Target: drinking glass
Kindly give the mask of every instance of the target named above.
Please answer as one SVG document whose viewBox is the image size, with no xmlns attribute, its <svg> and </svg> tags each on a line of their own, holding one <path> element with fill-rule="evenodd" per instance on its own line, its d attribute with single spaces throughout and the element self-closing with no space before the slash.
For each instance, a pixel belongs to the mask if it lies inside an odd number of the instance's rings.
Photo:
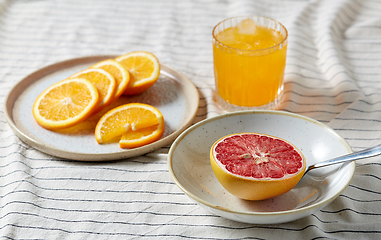
<svg viewBox="0 0 381 240">
<path fill-rule="evenodd" d="M 253 109 L 273 109 L 280 102 L 283 92 L 283 84 L 288 39 L 288 33 L 285 27 L 280 23 L 270 18 L 259 16 L 241 16 L 226 19 L 216 25 L 213 30 L 213 53 L 215 84 L 217 101 L 225 110 L 230 111 Z"/>
</svg>

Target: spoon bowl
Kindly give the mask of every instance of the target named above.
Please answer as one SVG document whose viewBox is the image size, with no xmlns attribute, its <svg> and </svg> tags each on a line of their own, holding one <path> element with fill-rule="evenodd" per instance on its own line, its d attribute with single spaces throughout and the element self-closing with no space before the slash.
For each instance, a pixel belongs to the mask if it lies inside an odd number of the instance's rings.
<svg viewBox="0 0 381 240">
<path fill-rule="evenodd" d="M 309 166 L 308 167 L 305 172 L 303 176 L 304 176 L 311 170 L 325 167 L 338 164 L 341 164 L 358 160 L 373 157 L 381 154 L 381 145 L 378 145 L 373 147 L 365 149 L 361 151 L 355 152 L 338 157 L 325 161 L 313 164 Z"/>
</svg>

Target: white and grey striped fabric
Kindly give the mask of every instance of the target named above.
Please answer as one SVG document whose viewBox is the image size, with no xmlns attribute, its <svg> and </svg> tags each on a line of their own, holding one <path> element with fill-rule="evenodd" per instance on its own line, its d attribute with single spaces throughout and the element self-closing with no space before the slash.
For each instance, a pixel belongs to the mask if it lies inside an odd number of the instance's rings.
<svg viewBox="0 0 381 240">
<path fill-rule="evenodd" d="M 377 0 L 185 0 L 144 0 L 138 1 L 108 0 L 0 0 L 0 101 L 3 106 L 7 95 L 15 84 L 29 74 L 45 66 L 72 58 L 96 55 L 120 55 L 130 51 L 143 50 L 152 52 L 164 63 L 183 73 L 193 81 L 200 93 L 200 103 L 195 122 L 221 114 L 213 99 L 214 83 L 211 38 L 211 31 L 218 22 L 228 17 L 240 15 L 261 15 L 277 19 L 285 25 L 289 32 L 289 43 L 285 81 L 285 95 L 278 109 L 311 117 L 328 125 L 344 137 L 355 151 L 381 143 L 381 1 Z M 168 173 L 166 159 L 169 146 L 143 156 L 119 161 L 100 162 L 80 162 L 56 158 L 38 151 L 20 141 L 6 122 L 4 109 L 0 108 L 0 236 L 4 239 L 245 239 L 381 239 L 381 158 L 376 157 L 357 163 L 355 176 L 347 189 L 329 205 L 313 215 L 290 223 L 274 225 L 256 225 L 234 222 L 214 215 L 197 205 L 176 186 Z"/>
</svg>

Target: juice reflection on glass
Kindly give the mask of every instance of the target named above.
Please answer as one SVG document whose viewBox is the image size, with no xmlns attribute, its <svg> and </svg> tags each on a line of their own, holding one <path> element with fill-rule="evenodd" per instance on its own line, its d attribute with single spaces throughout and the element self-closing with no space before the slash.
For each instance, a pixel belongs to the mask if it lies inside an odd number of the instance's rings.
<svg viewBox="0 0 381 240">
<path fill-rule="evenodd" d="M 276 106 L 280 100 L 283 90 L 283 82 L 286 59 L 287 43 L 287 30 L 281 24 L 274 20 L 268 18 L 255 16 L 237 17 L 227 19 L 218 24 L 213 31 L 213 44 L 214 66 L 215 81 L 218 101 L 226 110 L 235 110 L 255 108 L 259 108 L 270 109 Z"/>
</svg>

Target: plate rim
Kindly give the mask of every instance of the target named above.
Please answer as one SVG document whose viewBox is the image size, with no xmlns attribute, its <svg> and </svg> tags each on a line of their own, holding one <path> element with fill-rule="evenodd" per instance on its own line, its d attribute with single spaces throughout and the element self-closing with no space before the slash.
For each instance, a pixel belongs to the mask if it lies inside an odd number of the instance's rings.
<svg viewBox="0 0 381 240">
<path fill-rule="evenodd" d="M 168 169 L 172 179 L 181 190 L 192 199 L 214 210 L 219 211 L 255 217 L 277 217 L 291 214 L 295 214 L 313 211 L 325 206 L 335 199 L 348 187 L 354 176 L 355 172 L 355 162 L 351 162 L 347 164 L 350 168 L 350 178 L 343 188 L 332 196 L 324 201 L 296 209 L 287 210 L 285 211 L 263 212 L 250 212 L 234 210 L 216 205 L 215 205 L 196 196 L 187 190 L 177 179 L 174 173 L 172 165 L 172 157 L 175 150 L 179 144 L 179 142 L 195 129 L 210 122 L 223 118 L 236 115 L 249 114 L 260 114 L 260 113 L 285 115 L 293 117 L 301 118 L 326 129 L 338 137 L 343 144 L 348 149 L 349 153 L 353 152 L 352 148 L 344 138 L 330 127 L 314 119 L 294 113 L 278 110 L 246 110 L 223 114 L 200 121 L 187 129 L 178 136 L 170 148 L 167 159 Z M 292 221 L 303 217 L 305 216 L 300 217 L 289 221 Z M 290 222 L 288 221 L 281 221 L 278 223 L 286 222 Z M 247 221 L 242 221 L 243 222 L 249 222 Z"/>
<path fill-rule="evenodd" d="M 18 89 L 22 89 L 22 93 L 32 84 L 53 73 L 67 68 L 74 67 L 79 64 L 83 64 L 95 62 L 117 57 L 117 55 L 94 55 L 92 56 L 88 56 L 73 58 L 57 62 L 38 69 L 29 74 L 16 83 L 7 94 L 4 103 L 5 117 L 7 122 L 17 137 L 28 145 L 36 149 L 49 155 L 71 160 L 80 161 L 107 161 L 125 159 L 133 157 L 140 156 L 158 149 L 172 142 L 186 129 L 191 125 L 195 117 L 199 107 L 199 93 L 196 86 L 194 84 L 187 76 L 166 64 L 160 63 L 161 67 L 161 71 L 166 70 L 174 73 L 180 77 L 174 77 L 180 83 L 187 86 L 187 91 L 191 91 L 186 95 L 194 96 L 190 102 L 187 97 L 187 102 L 191 110 L 185 116 L 182 123 L 175 131 L 153 143 L 140 147 L 134 149 L 130 149 L 119 152 L 103 153 L 85 153 L 74 151 L 68 151 L 51 146 L 47 146 L 44 142 L 39 141 L 30 136 L 19 129 L 16 124 L 13 117 L 13 111 L 14 105 L 18 98 L 15 93 Z M 173 77 L 172 73 L 167 72 L 167 75 L 171 75 Z"/>
</svg>

